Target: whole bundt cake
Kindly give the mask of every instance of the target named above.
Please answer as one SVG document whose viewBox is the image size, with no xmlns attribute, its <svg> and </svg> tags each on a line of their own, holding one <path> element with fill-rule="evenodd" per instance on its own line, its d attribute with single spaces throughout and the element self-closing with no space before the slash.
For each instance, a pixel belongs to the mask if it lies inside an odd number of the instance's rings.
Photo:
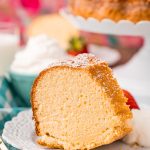
<svg viewBox="0 0 150 150">
<path fill-rule="evenodd" d="M 116 22 L 117 22 L 120 20 L 129 20 L 135 23 L 141 21 L 150 20 L 150 0 L 69 0 L 69 8 L 72 13 L 76 15 L 82 16 L 86 18 L 91 17 L 93 17 L 99 20 L 106 19 L 111 19 Z"/>
</svg>

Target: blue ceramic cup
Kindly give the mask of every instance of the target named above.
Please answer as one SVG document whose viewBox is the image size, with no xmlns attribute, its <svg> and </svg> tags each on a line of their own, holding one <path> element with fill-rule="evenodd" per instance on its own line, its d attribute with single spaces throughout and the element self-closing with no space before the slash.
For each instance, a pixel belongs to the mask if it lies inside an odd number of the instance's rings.
<svg viewBox="0 0 150 150">
<path fill-rule="evenodd" d="M 10 72 L 9 74 L 12 85 L 15 91 L 18 95 L 19 97 L 20 95 L 21 99 L 25 101 L 26 106 L 31 106 L 30 101 L 30 94 L 33 83 L 35 79 L 38 75 L 34 74 L 33 75 L 31 74 L 32 75 L 28 74 L 23 74 L 11 71 Z"/>
</svg>

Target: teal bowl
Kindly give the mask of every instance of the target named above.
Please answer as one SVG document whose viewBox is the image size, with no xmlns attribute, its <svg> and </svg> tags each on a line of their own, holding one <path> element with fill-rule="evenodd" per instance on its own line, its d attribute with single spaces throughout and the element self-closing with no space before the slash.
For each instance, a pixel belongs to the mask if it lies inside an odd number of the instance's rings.
<svg viewBox="0 0 150 150">
<path fill-rule="evenodd" d="M 24 101 L 26 106 L 29 107 L 31 106 L 30 99 L 30 94 L 33 83 L 35 79 L 38 75 L 23 74 L 14 72 L 11 71 L 9 74 L 12 85 L 13 88 L 20 98 Z"/>
</svg>

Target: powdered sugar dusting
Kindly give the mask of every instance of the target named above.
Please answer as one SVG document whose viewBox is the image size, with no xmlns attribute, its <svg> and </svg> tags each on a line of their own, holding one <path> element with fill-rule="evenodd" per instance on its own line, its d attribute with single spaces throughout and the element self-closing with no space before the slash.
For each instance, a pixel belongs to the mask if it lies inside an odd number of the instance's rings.
<svg viewBox="0 0 150 150">
<path fill-rule="evenodd" d="M 49 65 L 51 66 L 48 67 L 61 66 L 68 66 L 76 68 L 77 67 L 81 67 L 81 68 L 90 66 L 100 63 L 104 62 L 102 61 L 94 56 L 95 55 L 90 54 L 86 54 L 86 53 L 84 54 L 80 54 L 77 56 L 71 59 L 67 60 L 63 60 L 55 62 Z"/>
</svg>

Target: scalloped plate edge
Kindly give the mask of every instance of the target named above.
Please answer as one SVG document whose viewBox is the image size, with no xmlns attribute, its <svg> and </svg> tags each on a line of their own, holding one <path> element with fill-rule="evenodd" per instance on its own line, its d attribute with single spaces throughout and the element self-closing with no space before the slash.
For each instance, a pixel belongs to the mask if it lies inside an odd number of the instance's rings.
<svg viewBox="0 0 150 150">
<path fill-rule="evenodd" d="M 2 139 L 9 144 L 14 147 L 20 149 L 22 149 L 21 144 L 20 146 L 18 142 L 17 144 L 11 141 L 11 140 L 7 135 L 7 130 L 8 126 L 9 126 L 13 123 L 11 122 L 15 122 L 16 118 L 18 120 L 17 118 L 22 118 L 22 116 L 26 116 L 26 112 L 27 113 L 30 115 L 32 115 L 32 112 L 30 108 L 29 110 L 25 110 L 21 112 L 19 112 L 16 116 L 11 119 L 13 120 L 8 121 L 5 123 L 2 135 Z"/>
<path fill-rule="evenodd" d="M 81 16 L 76 16 L 71 13 L 66 9 L 68 8 L 64 8 L 60 10 L 60 14 L 67 19 L 73 24 L 80 29 L 87 31 L 99 33 L 116 34 L 132 35 L 147 36 L 149 35 L 150 37 L 150 21 L 141 21 L 137 23 L 134 23 L 128 20 L 121 20 L 118 22 L 114 22 L 114 21 L 109 19 L 105 19 L 101 20 L 101 21 L 91 17 L 87 18 L 89 19 L 84 18 Z"/>
</svg>

